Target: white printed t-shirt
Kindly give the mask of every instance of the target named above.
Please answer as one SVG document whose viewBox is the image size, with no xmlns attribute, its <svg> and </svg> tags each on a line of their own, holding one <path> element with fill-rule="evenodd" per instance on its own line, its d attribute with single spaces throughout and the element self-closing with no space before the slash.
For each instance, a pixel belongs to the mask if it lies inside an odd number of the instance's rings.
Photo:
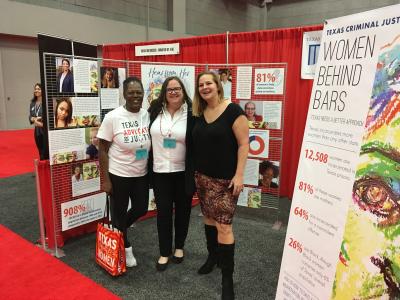
<svg viewBox="0 0 400 300">
<path fill-rule="evenodd" d="M 151 146 L 151 142 L 149 132 L 149 115 L 147 111 L 142 109 L 137 113 L 128 112 L 122 105 L 106 114 L 97 135 L 98 138 L 111 142 L 108 154 L 109 160 L 109 173 L 123 177 L 139 177 L 147 174 L 147 159 L 136 160 L 136 149 L 143 148 L 149 150 Z"/>
</svg>

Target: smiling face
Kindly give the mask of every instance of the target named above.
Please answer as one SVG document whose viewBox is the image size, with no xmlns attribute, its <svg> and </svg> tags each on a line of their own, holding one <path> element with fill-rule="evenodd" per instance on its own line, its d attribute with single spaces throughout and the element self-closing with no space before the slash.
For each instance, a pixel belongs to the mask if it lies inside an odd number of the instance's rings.
<svg viewBox="0 0 400 300">
<path fill-rule="evenodd" d="M 262 186 L 265 187 L 269 188 L 271 185 L 272 180 L 274 177 L 274 173 L 272 168 L 267 168 L 262 174 Z"/>
<path fill-rule="evenodd" d="M 83 174 L 84 180 L 92 179 L 95 178 L 99 177 L 99 175 L 98 166 L 94 163 L 86 163 L 88 164 L 84 164 L 83 170 Z"/>
<path fill-rule="evenodd" d="M 90 140 L 91 144 L 94 144 L 92 145 L 98 146 L 99 142 L 99 139 L 97 138 L 98 128 L 94 129 L 91 129 L 90 134 Z"/>
<path fill-rule="evenodd" d="M 112 70 L 108 69 L 105 74 L 105 77 L 107 81 L 111 81 L 113 78 L 113 74 Z"/>
<path fill-rule="evenodd" d="M 69 112 L 68 103 L 66 101 L 62 101 L 58 106 L 57 111 L 57 119 L 60 120 L 65 121 L 69 114 Z"/>
<path fill-rule="evenodd" d="M 63 72 L 68 72 L 70 65 L 69 61 L 65 59 L 63 59 L 62 62 L 62 68 Z"/>
<path fill-rule="evenodd" d="M 198 87 L 200 96 L 202 97 L 202 99 L 208 103 L 211 101 L 217 100 L 217 102 L 219 98 L 218 87 L 211 74 L 203 74 L 199 79 Z"/>
<path fill-rule="evenodd" d="M 78 177 L 80 175 L 81 171 L 80 167 L 78 166 L 76 166 L 74 170 L 75 177 L 76 175 Z"/>
<path fill-rule="evenodd" d="M 254 119 L 255 113 L 256 108 L 254 103 L 250 102 L 245 105 L 245 113 L 247 117 L 248 120 L 251 121 Z"/>
<path fill-rule="evenodd" d="M 178 81 L 174 80 L 170 80 L 167 86 L 167 93 L 166 95 L 167 105 L 178 107 L 183 104 L 183 95 L 182 88 Z"/>
<path fill-rule="evenodd" d="M 81 122 L 83 126 L 89 126 L 90 124 L 90 116 L 83 116 Z"/>
<path fill-rule="evenodd" d="M 124 91 L 124 97 L 126 101 L 126 109 L 131 112 L 138 112 L 140 109 L 142 105 L 144 93 L 141 86 L 138 82 L 132 82 L 128 83 L 125 90 Z"/>
<path fill-rule="evenodd" d="M 34 96 L 37 98 L 35 99 L 42 97 L 42 91 L 40 86 L 39 85 L 35 85 L 34 90 Z"/>
<path fill-rule="evenodd" d="M 220 75 L 220 77 L 221 81 L 226 82 L 228 79 L 228 75 L 224 72 L 223 71 Z"/>
</svg>

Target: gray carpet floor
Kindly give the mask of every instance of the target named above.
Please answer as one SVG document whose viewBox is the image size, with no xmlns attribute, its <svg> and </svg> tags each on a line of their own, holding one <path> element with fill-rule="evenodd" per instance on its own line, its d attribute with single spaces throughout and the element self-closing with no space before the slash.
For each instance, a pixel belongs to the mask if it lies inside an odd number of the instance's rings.
<svg viewBox="0 0 400 300">
<path fill-rule="evenodd" d="M 189 232 L 185 247 L 185 259 L 181 265 L 170 264 L 165 272 L 157 272 L 154 265 L 159 256 L 155 217 L 138 223 L 128 232 L 138 264 L 137 268 L 129 268 L 126 274 L 118 278 L 114 278 L 110 276 L 94 262 L 95 245 L 95 234 L 89 234 L 68 240 L 63 248 L 66 256 L 59 258 L 64 262 L 82 274 L 90 278 L 123 299 L 221 299 L 221 275 L 219 269 L 215 269 L 210 275 L 198 275 L 197 270 L 205 260 L 207 254 L 203 229 L 202 218 L 198 216 L 200 207 L 193 207 Z M 290 203 L 287 199 L 281 199 L 282 205 L 280 217 L 285 225 L 279 230 L 272 229 L 272 225 L 276 219 L 276 211 L 261 209 L 238 208 L 234 221 L 234 231 L 236 242 L 234 284 L 237 299 L 274 299 L 276 291 L 285 236 L 287 219 Z M 30 173 L 18 176 L 0 179 L 0 198 L 1 202 L 0 217 L 0 223 L 29 241 L 36 242 L 39 237 L 39 227 L 36 196 L 35 179 Z"/>
</svg>

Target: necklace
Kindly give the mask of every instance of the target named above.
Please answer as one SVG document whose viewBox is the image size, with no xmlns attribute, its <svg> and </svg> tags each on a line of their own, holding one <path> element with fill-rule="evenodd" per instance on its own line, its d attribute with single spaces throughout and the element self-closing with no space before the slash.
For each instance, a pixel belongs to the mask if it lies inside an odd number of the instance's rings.
<svg viewBox="0 0 400 300">
<path fill-rule="evenodd" d="M 167 136 L 170 138 L 172 134 L 172 129 L 176 123 L 180 120 L 183 114 L 181 114 L 176 118 L 174 120 L 168 130 L 166 134 L 163 133 L 162 128 L 162 123 L 163 115 L 166 121 L 167 119 L 165 112 L 163 107 L 162 112 L 160 115 L 160 127 L 159 127 L 161 135 L 164 137 L 168 137 Z"/>
</svg>

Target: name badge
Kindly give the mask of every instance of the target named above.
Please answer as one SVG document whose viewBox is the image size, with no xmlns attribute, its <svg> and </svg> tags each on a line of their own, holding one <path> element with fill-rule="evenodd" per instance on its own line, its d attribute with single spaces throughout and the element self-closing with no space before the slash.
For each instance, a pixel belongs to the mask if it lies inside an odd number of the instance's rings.
<svg viewBox="0 0 400 300">
<path fill-rule="evenodd" d="M 175 149 L 176 147 L 176 139 L 172 138 L 164 138 L 163 141 L 163 147 L 167 149 Z"/>
<path fill-rule="evenodd" d="M 136 156 L 136 160 L 143 160 L 148 158 L 148 153 L 147 149 L 143 148 L 136 149 L 136 153 L 135 151 Z"/>
</svg>

